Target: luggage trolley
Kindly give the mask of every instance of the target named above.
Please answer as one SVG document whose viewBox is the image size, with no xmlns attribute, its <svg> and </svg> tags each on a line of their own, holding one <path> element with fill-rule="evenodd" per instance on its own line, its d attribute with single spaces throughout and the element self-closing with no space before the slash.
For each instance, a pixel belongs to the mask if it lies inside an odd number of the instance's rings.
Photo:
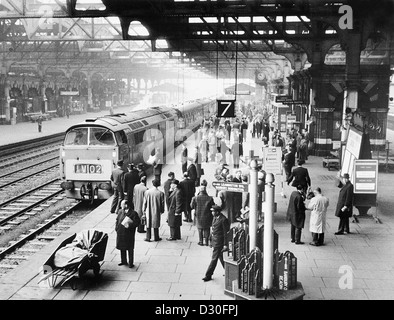
<svg viewBox="0 0 394 320">
<path fill-rule="evenodd" d="M 101 264 L 99 262 L 104 260 L 105 253 L 108 240 L 108 234 L 92 229 L 87 229 L 73 235 L 65 239 L 51 255 L 42 267 L 42 276 L 37 283 L 47 280 L 49 286 L 53 288 L 57 286 L 62 286 L 70 281 L 71 288 L 75 291 L 76 287 L 75 278 L 81 278 L 88 270 L 93 269 L 95 277 L 99 277 Z M 58 282 L 58 278 L 62 279 Z"/>
</svg>

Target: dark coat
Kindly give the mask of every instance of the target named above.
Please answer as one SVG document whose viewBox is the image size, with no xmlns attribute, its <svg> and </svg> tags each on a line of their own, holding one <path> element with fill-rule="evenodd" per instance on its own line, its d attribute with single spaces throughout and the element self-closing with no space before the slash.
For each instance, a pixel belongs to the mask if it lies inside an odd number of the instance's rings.
<svg viewBox="0 0 394 320">
<path fill-rule="evenodd" d="M 194 182 L 197 180 L 198 176 L 196 165 L 193 163 L 192 163 L 188 166 L 187 171 L 187 172 L 189 176 L 190 180 L 192 180 Z M 200 175 L 201 177 L 201 174 Z"/>
<path fill-rule="evenodd" d="M 164 193 L 166 205 L 167 205 L 167 209 L 169 207 L 169 203 L 168 202 L 170 186 L 173 181 L 173 179 L 169 179 L 167 180 L 166 180 L 163 186 Z"/>
<path fill-rule="evenodd" d="M 225 190 L 221 190 L 218 194 L 221 204 L 222 213 L 229 221 L 231 223 L 235 222 L 236 217 L 238 216 L 239 212 L 236 212 L 236 208 L 237 208 L 241 209 L 242 205 L 242 197 L 239 206 L 236 206 L 235 201 L 234 192 L 229 191 Z"/>
<path fill-rule="evenodd" d="M 210 237 L 212 247 L 221 247 L 225 245 L 226 245 L 226 240 L 227 232 L 228 232 L 230 228 L 230 224 L 228 220 L 224 215 L 220 213 L 219 215 L 213 218 Z"/>
<path fill-rule="evenodd" d="M 169 227 L 177 227 L 182 225 L 182 213 L 184 208 L 183 207 L 183 201 L 181 191 L 182 190 L 176 189 L 175 190 L 171 192 L 168 201 L 169 205 L 168 218 L 168 223 Z"/>
<path fill-rule="evenodd" d="M 179 187 L 181 190 L 184 201 L 188 201 L 190 205 L 190 202 L 191 200 L 195 194 L 195 185 L 194 180 L 190 179 L 184 179 L 179 183 Z"/>
<path fill-rule="evenodd" d="M 127 199 L 129 204 L 132 203 L 133 197 L 134 186 L 140 183 L 140 180 L 138 174 L 138 170 L 134 169 L 132 171 L 128 172 L 124 175 L 124 192 L 127 193 Z"/>
<path fill-rule="evenodd" d="M 114 189 L 117 188 L 119 192 L 123 192 L 123 185 L 124 171 L 120 168 L 118 167 L 112 171 L 111 176 L 110 178 L 113 184 Z"/>
<path fill-rule="evenodd" d="M 196 221 L 196 225 L 198 229 L 206 229 L 211 227 L 213 218 L 210 208 L 215 204 L 213 198 L 208 195 L 206 191 L 201 191 L 198 195 L 192 198 L 191 204 L 191 208 L 196 210 L 195 213 Z"/>
<path fill-rule="evenodd" d="M 133 210 L 129 210 L 126 212 L 121 208 L 118 212 L 116 220 L 115 229 L 117 233 L 116 244 L 116 248 L 119 250 L 130 250 L 134 249 L 135 239 L 135 233 L 136 229 L 140 223 L 140 219 L 137 213 Z M 129 227 L 130 228 L 125 228 L 121 223 L 126 215 L 127 216 L 134 221 Z"/>
<path fill-rule="evenodd" d="M 304 227 L 305 217 L 305 212 L 306 208 L 304 203 L 304 199 L 302 195 L 301 195 L 299 191 L 293 191 L 290 197 L 289 202 L 287 213 L 287 220 L 291 222 L 291 224 L 295 226 L 297 228 L 302 228 Z"/>
<path fill-rule="evenodd" d="M 154 175 L 161 175 L 162 171 L 162 164 L 160 163 L 156 164 L 155 162 L 153 166 L 154 170 L 153 171 Z"/>
<path fill-rule="evenodd" d="M 352 217 L 353 213 L 353 185 L 349 180 L 341 189 L 339 193 L 337 205 L 335 213 L 335 216 L 340 217 Z M 348 209 L 346 211 L 342 212 L 341 210 L 345 205 Z"/>
<path fill-rule="evenodd" d="M 147 175 L 145 171 L 146 170 L 141 170 L 141 172 L 140 170 L 138 174 L 139 176 L 139 183 L 141 180 L 141 178 L 145 176 L 146 178 L 147 176 Z"/>
<path fill-rule="evenodd" d="M 294 167 L 295 163 L 295 153 L 293 152 L 289 152 L 284 155 L 284 162 L 283 164 L 284 168 L 290 172 L 292 171 L 290 170 Z"/>
<path fill-rule="evenodd" d="M 292 170 L 292 171 L 288 180 L 286 181 L 289 185 L 291 181 L 292 182 L 291 186 L 296 187 L 300 185 L 306 188 L 311 185 L 311 181 L 308 170 L 305 168 L 301 167 L 297 167 Z"/>
</svg>

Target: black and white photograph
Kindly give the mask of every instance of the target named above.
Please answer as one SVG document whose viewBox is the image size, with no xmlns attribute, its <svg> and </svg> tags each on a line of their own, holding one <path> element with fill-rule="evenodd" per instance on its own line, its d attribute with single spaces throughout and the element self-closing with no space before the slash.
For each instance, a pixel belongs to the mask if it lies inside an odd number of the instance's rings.
<svg viewBox="0 0 394 320">
<path fill-rule="evenodd" d="M 130 311 L 141 310 L 149 319 L 242 317 L 264 309 L 265 300 L 352 301 L 394 300 L 394 0 L 0 0 L 0 301 L 29 300 L 72 301 L 130 301 Z"/>
</svg>

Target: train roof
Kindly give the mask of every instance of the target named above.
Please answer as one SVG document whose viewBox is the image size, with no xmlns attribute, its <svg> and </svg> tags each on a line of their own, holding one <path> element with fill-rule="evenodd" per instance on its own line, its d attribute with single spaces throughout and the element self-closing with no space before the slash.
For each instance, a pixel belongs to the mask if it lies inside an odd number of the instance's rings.
<svg viewBox="0 0 394 320">
<path fill-rule="evenodd" d="M 93 126 L 103 126 L 114 130 L 123 128 L 125 125 L 129 127 L 134 130 L 165 120 L 170 119 L 178 115 L 179 111 L 173 108 L 165 107 L 152 107 L 152 108 L 137 110 L 126 113 L 120 113 L 111 115 L 107 115 L 95 118 L 89 118 L 84 121 L 79 123 L 72 126 L 67 130 L 69 130 L 75 127 L 86 126 L 86 125 Z"/>
</svg>

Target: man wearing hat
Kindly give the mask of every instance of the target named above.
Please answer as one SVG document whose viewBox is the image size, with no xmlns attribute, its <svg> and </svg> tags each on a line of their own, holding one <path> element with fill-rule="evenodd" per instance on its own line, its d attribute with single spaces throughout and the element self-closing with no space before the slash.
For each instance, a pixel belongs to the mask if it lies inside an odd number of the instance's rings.
<svg viewBox="0 0 394 320">
<path fill-rule="evenodd" d="M 117 167 L 113 170 L 111 174 L 110 179 L 112 182 L 112 184 L 114 192 L 113 199 L 110 212 L 113 213 L 117 213 L 118 210 L 120 206 L 121 201 L 124 199 L 123 187 L 123 183 L 124 173 L 123 168 L 122 168 L 124 163 L 123 160 L 119 160 L 118 162 L 117 160 Z"/>
<path fill-rule="evenodd" d="M 224 269 L 223 252 L 227 250 L 226 241 L 227 232 L 228 232 L 230 228 L 230 224 L 228 220 L 221 212 L 221 206 L 214 205 L 211 209 L 213 216 L 213 220 L 211 229 L 211 233 L 210 237 L 211 245 L 213 249 L 211 261 L 207 270 L 205 276 L 202 280 L 204 281 L 208 281 L 212 280 L 212 276 L 216 267 L 218 261 L 219 259 Z"/>
<path fill-rule="evenodd" d="M 182 218 L 183 206 L 181 192 L 179 188 L 179 180 L 174 179 L 171 184 L 169 197 L 168 202 L 169 206 L 168 215 L 168 224 L 170 228 L 170 237 L 165 240 L 169 240 L 167 241 L 180 240 L 181 238 L 181 230 L 180 228 L 182 224 Z"/>
<path fill-rule="evenodd" d="M 350 177 L 348 173 L 345 173 L 342 178 L 342 183 L 338 186 L 342 188 L 339 193 L 337 205 L 335 213 L 335 216 L 339 217 L 340 219 L 338 230 L 335 234 L 337 235 L 341 235 L 345 233 L 350 233 L 349 226 L 349 219 L 353 214 L 353 185 L 350 181 Z"/>
<path fill-rule="evenodd" d="M 194 212 L 196 226 L 197 226 L 199 236 L 199 240 L 198 245 L 203 246 L 204 244 L 208 246 L 208 242 L 210 233 L 210 228 L 212 224 L 212 215 L 210 210 L 214 204 L 213 198 L 207 194 L 206 187 L 205 185 L 201 185 L 200 190 L 197 196 L 193 197 L 191 201 L 191 207 Z"/>
<path fill-rule="evenodd" d="M 183 210 L 185 217 L 183 221 L 188 222 L 192 222 L 191 207 L 190 208 L 191 201 L 193 197 L 195 194 L 196 189 L 195 188 L 195 181 L 191 180 L 187 172 L 183 173 L 184 179 L 179 183 L 179 187 L 180 189 L 182 194 Z"/>
</svg>

